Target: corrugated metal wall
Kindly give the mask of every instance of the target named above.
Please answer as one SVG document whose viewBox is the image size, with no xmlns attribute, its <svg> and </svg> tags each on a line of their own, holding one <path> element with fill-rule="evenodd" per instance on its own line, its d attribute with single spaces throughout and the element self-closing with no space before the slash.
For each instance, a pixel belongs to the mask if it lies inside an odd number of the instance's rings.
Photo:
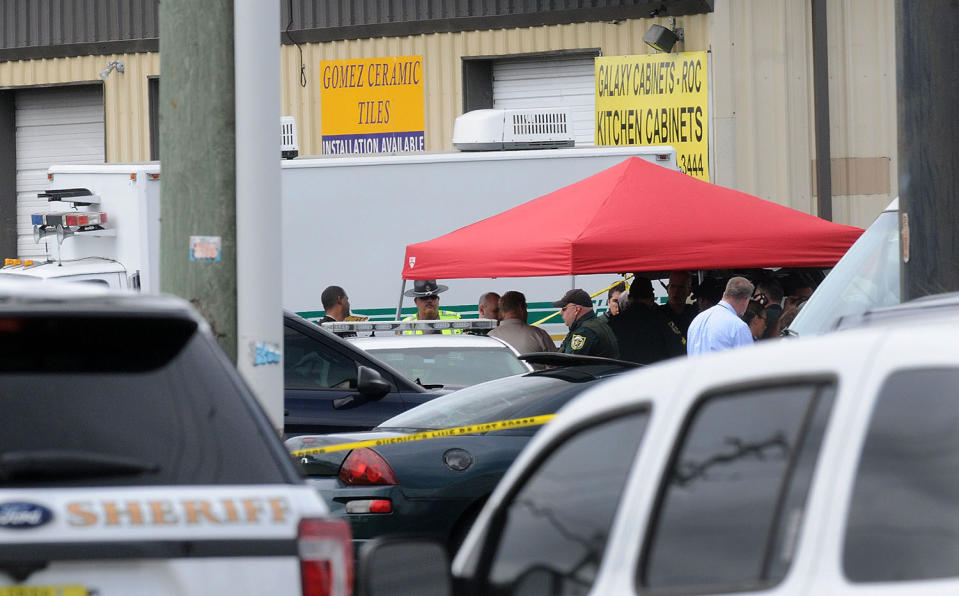
<svg viewBox="0 0 959 596">
<path fill-rule="evenodd" d="M 448 21 L 443 26 L 457 28 L 450 20 L 459 20 L 505 16 L 537 15 L 542 18 L 556 18 L 557 13 L 575 13 L 581 16 L 591 11 L 626 9 L 638 13 L 661 8 L 665 3 L 673 14 L 707 10 L 711 0 L 588 0 L 516 0 L 509 2 L 498 0 L 279 0 L 283 28 L 289 23 L 292 14 L 292 31 L 331 29 L 401 23 L 420 23 L 432 21 Z M 0 49 L 158 38 L 158 0 L 3 0 L 0 4 Z"/>
<path fill-rule="evenodd" d="M 639 7 L 645 10 L 659 9 L 664 3 L 673 5 L 673 14 L 688 10 L 702 10 L 706 2 L 696 2 L 689 0 L 581 0 L 515 0 L 508 2 L 500 0 L 293 0 L 292 5 L 293 29 L 325 28 L 421 21 L 499 16 L 531 15 L 555 12 L 627 7 Z M 284 25 L 290 21 L 290 5 L 284 1 L 281 5 L 281 18 Z"/>
<path fill-rule="evenodd" d="M 157 9 L 157 0 L 3 0 L 0 4 L 0 48 L 12 48 L 154 38 L 158 38 Z"/>
<path fill-rule="evenodd" d="M 108 162 L 129 161 L 147 161 L 149 157 L 149 102 L 147 92 L 147 77 L 159 75 L 159 55 L 155 53 L 122 55 L 92 56 L 9 62 L 0 62 L 0 88 L 12 88 L 64 84 L 76 82 L 87 82 L 100 83 L 99 73 L 109 61 L 117 59 L 124 61 L 125 73 L 112 72 L 103 83 L 105 100 L 104 110 L 106 134 L 106 158 Z"/>
<path fill-rule="evenodd" d="M 713 181 L 809 212 L 816 212 L 812 178 L 814 149 L 810 0 L 717 0 L 714 13 L 677 18 L 677 25 L 685 28 L 686 42 L 676 51 L 712 50 Z M 651 23 L 668 24 L 661 18 L 516 29 L 436 34 L 301 45 L 307 76 L 307 87 L 300 87 L 300 54 L 295 46 L 282 47 L 282 112 L 296 117 L 302 156 L 321 152 L 319 64 L 320 60 L 423 54 L 425 70 L 426 147 L 430 151 L 450 150 L 453 120 L 462 111 L 462 57 L 507 55 L 600 47 L 603 55 L 643 54 L 649 49 L 640 39 Z M 835 195 L 834 220 L 866 226 L 896 192 L 896 109 L 893 0 L 831 0 L 829 7 L 831 134 Z M 105 83 L 108 161 L 141 161 L 149 158 L 147 76 L 159 74 L 159 58 L 156 53 L 0 63 L 0 87 L 99 80 L 97 74 L 111 58 L 127 62 L 124 75 L 111 74 Z M 879 177 L 881 184 L 864 184 Z"/>
</svg>

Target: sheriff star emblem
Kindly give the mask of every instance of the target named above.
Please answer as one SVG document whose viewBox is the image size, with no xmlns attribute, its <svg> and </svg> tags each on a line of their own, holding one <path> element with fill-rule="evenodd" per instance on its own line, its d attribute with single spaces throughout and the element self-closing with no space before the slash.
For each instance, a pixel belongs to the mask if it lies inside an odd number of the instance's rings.
<svg viewBox="0 0 959 596">
<path fill-rule="evenodd" d="M 578 350 L 582 349 L 585 345 L 586 341 L 586 337 L 582 335 L 573 335 L 570 343 L 572 350 Z"/>
</svg>

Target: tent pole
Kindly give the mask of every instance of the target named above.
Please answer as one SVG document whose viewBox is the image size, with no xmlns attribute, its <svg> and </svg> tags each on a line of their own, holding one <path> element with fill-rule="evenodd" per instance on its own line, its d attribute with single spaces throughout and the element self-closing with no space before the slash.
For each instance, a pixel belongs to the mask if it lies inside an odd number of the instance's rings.
<svg viewBox="0 0 959 596">
<path fill-rule="evenodd" d="M 571 285 L 570 289 L 575 289 L 576 287 L 576 276 L 575 274 L 571 276 Z"/>
<path fill-rule="evenodd" d="M 406 282 L 405 278 L 402 281 L 401 290 L 399 296 L 395 319 L 397 320 L 401 320 L 402 306 L 403 298 L 405 290 Z"/>
</svg>

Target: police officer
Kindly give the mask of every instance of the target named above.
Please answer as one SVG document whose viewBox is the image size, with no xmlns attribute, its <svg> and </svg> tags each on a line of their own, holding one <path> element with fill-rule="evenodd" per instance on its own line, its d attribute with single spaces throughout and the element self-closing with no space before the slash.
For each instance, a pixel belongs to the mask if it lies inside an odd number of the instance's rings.
<svg viewBox="0 0 959 596">
<path fill-rule="evenodd" d="M 630 306 L 610 321 L 609 325 L 617 339 L 621 359 L 642 364 L 648 364 L 676 356 L 685 355 L 685 340 L 679 328 L 656 308 L 653 289 L 650 279 L 643 277 L 634 277 L 634 281 L 629 290 Z"/>
<path fill-rule="evenodd" d="M 404 296 L 413 297 L 417 308 L 417 314 L 406 317 L 402 321 L 461 319 L 460 315 L 456 312 L 439 310 L 439 294 L 447 290 L 448 286 L 439 284 L 434 280 L 415 280 L 412 289 L 404 292 Z M 428 331 L 424 333 L 461 334 L 462 330 L 445 329 L 441 331 L 437 330 Z M 415 334 L 419 335 L 424 334 L 423 330 L 408 330 L 401 332 L 406 335 Z"/>
<path fill-rule="evenodd" d="M 619 351 L 616 338 L 609 326 L 596 316 L 593 310 L 593 305 L 588 293 L 581 289 L 574 289 L 569 291 L 559 300 L 552 303 L 554 307 L 561 308 L 561 317 L 570 329 L 559 350 L 564 353 L 598 356 L 613 358 L 619 358 Z"/>
</svg>

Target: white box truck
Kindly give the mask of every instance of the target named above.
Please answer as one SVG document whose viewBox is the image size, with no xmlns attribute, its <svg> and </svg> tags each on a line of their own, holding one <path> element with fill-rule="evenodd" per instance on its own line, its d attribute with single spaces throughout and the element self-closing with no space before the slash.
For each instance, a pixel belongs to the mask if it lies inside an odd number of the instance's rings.
<svg viewBox="0 0 959 596">
<path fill-rule="evenodd" d="M 282 218 L 282 302 L 284 307 L 312 319 L 322 315 L 321 292 L 329 285 L 340 285 L 348 292 L 354 313 L 381 320 L 394 319 L 400 296 L 405 246 L 444 234 L 508 209 L 596 173 L 634 155 L 672 169 L 678 169 L 673 147 L 650 147 L 598 147 L 434 153 L 348 157 L 301 158 L 283 161 L 277 216 Z M 57 225 L 36 225 L 38 241 L 48 243 L 51 263 L 5 266 L 1 273 L 45 277 L 95 276 L 114 287 L 139 287 L 144 291 L 157 291 L 159 272 L 160 196 L 159 163 L 86 166 L 53 166 L 49 169 L 50 189 L 86 189 L 98 203 L 51 203 L 50 212 L 91 211 L 107 214 L 103 225 L 82 230 L 74 227 L 58 248 Z M 525 292 L 532 311 L 553 309 L 547 304 L 572 287 L 600 290 L 618 279 L 615 274 L 576 277 L 440 280 L 451 289 L 441 296 L 441 308 L 474 314 L 481 293 L 514 289 Z M 412 300 L 407 298 L 402 306 L 412 309 Z"/>
<path fill-rule="evenodd" d="M 23 275 L 46 279 L 100 283 L 116 288 L 130 288 L 150 292 L 158 292 L 160 220 L 160 202 L 159 163 L 140 164 L 52 166 L 48 171 L 48 190 L 37 195 L 48 200 L 48 210 L 31 214 L 35 241 L 46 245 L 50 259 L 27 261 L 7 259 L 0 275 Z"/>
</svg>

